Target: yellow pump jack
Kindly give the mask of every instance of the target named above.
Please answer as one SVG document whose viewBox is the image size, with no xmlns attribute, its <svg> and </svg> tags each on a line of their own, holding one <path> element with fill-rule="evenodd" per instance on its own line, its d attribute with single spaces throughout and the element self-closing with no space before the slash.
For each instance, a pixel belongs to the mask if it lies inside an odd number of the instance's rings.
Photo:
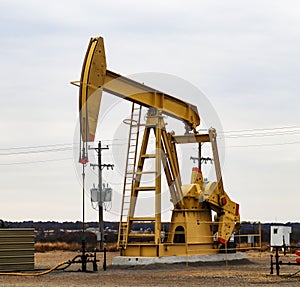
<svg viewBox="0 0 300 287">
<path fill-rule="evenodd" d="M 73 82 L 80 85 L 79 102 L 81 133 L 81 140 L 85 143 L 94 140 L 102 93 L 103 90 L 133 103 L 126 165 L 118 239 L 118 246 L 122 256 L 139 256 L 152 257 L 197 255 L 218 253 L 221 246 L 227 243 L 233 232 L 239 225 L 240 220 L 238 204 L 232 201 L 224 190 L 216 140 L 217 136 L 215 129 L 211 128 L 205 133 L 199 133 L 195 130 L 200 124 L 200 118 L 196 106 L 157 90 L 110 71 L 106 69 L 106 61 L 103 38 L 97 37 L 90 40 L 89 46 L 84 60 L 80 82 Z M 202 143 L 211 142 L 217 181 L 205 185 L 201 171 L 197 168 L 192 169 L 191 184 L 182 184 L 176 148 L 177 144 Z M 161 217 L 162 210 L 161 206 L 162 172 L 166 177 L 172 202 L 174 206 L 167 236 L 163 236 Z M 154 201 L 154 214 L 146 217 L 136 217 L 136 207 L 137 201 L 143 192 L 153 193 Z M 168 115 L 183 122 L 186 132 L 182 135 L 176 135 L 172 132 L 167 132 L 163 115 Z M 137 233 L 132 230 L 132 225 L 143 223 L 153 225 L 153 232 L 147 233 Z M 134 120 L 134 113 L 141 111 L 141 107 L 148 108 L 146 123 L 140 124 L 140 115 Z M 147 153 L 150 144 L 149 139 L 152 130 L 155 140 L 155 153 Z M 140 126 L 145 127 L 138 156 L 138 135 Z M 154 170 L 148 171 L 144 162 L 150 159 L 155 161 Z M 153 176 L 150 185 L 145 185 L 142 178 L 146 176 Z M 211 211 L 215 211 L 217 215 L 213 222 Z M 133 129 L 138 129 L 134 134 Z"/>
</svg>

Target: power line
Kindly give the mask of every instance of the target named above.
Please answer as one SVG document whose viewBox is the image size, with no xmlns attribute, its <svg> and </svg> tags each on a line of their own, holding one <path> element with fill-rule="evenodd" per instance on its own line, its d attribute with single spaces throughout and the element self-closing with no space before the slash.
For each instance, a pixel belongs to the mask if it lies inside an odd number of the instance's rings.
<svg viewBox="0 0 300 287">
<path fill-rule="evenodd" d="M 300 134 L 300 125 L 293 126 L 289 126 L 272 128 L 260 128 L 239 130 L 225 131 L 219 133 L 225 138 L 229 138 L 254 137 L 282 136 L 285 135 L 296 135 Z M 29 146 L 14 147 L 4 148 L 0 148 L 0 151 L 11 151 L 13 152 L 0 153 L 0 156 L 12 155 L 25 154 L 37 153 L 52 152 L 58 152 L 72 150 L 75 146 L 80 144 L 78 143 L 58 143 L 56 144 Z M 127 144 L 127 142 L 123 144 L 121 143 L 113 143 L 116 142 L 128 140 L 125 138 L 116 138 L 114 139 L 106 139 L 101 141 L 106 142 L 110 142 L 109 146 L 121 146 Z M 20 151 L 14 152 L 14 150 L 22 150 Z M 34 150 L 38 148 L 40 150 Z"/>
<path fill-rule="evenodd" d="M 300 144 L 300 141 L 296 141 L 296 142 L 277 143 L 260 144 L 246 145 L 240 145 L 232 146 L 228 145 L 228 147 L 226 144 L 226 148 L 237 148 L 254 147 L 271 146 L 278 146 L 287 145 Z"/>
<path fill-rule="evenodd" d="M 257 131 L 274 130 L 291 129 L 300 129 L 300 125 L 295 125 L 297 126 L 287 126 L 283 127 L 267 128 L 261 128 L 249 129 L 239 130 L 225 131 L 222 133 L 237 133 L 242 132 Z"/>
<path fill-rule="evenodd" d="M 260 144 L 246 145 L 235 145 L 237 146 L 231 145 L 226 145 L 225 148 L 243 148 L 254 147 L 273 146 L 278 146 L 287 145 L 300 144 L 300 141 L 294 141 L 296 142 L 277 143 Z M 44 160 L 30 161 L 21 162 L 5 163 L 0 163 L 0 166 L 22 165 L 27 164 L 45 163 L 49 162 L 60 161 L 70 160 L 74 158 L 72 157 L 67 157 L 69 158 L 53 159 Z"/>
<path fill-rule="evenodd" d="M 300 134 L 300 130 L 298 131 L 290 131 L 274 133 L 258 133 L 248 134 L 244 134 L 228 135 L 229 136 L 225 135 L 224 134 L 224 138 L 233 138 L 250 137 L 263 137 L 276 136 L 291 135 L 295 135 Z"/>
<path fill-rule="evenodd" d="M 45 145 L 32 146 L 14 147 L 6 148 L 2 148 L 0 149 L 1 151 L 10 150 L 27 149 L 32 149 L 39 148 L 50 147 L 61 146 L 72 145 L 72 143 L 71 143 L 66 144 L 59 143 L 55 144 Z M 75 143 L 73 143 L 73 144 L 77 144 Z"/>
<path fill-rule="evenodd" d="M 69 148 L 64 148 L 52 149 L 38 150 L 26 151 L 14 152 L 4 153 L 0 153 L 0 157 L 1 156 L 15 155 L 28 154 L 40 153 L 49 152 L 58 152 L 72 150 L 74 149 L 71 147 Z"/>
<path fill-rule="evenodd" d="M 1 163 L 0 166 L 4 166 L 17 165 L 32 164 L 39 163 L 51 162 L 55 161 L 59 161 L 70 160 L 74 158 L 62 158 L 60 159 L 52 159 L 46 160 L 30 161 L 21 162 L 7 163 Z"/>
</svg>

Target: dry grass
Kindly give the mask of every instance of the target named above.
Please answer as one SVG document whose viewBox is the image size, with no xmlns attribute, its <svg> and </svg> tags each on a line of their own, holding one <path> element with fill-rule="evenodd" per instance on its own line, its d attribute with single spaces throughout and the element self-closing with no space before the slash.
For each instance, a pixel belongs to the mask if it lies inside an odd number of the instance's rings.
<svg viewBox="0 0 300 287">
<path fill-rule="evenodd" d="M 117 250 L 117 243 L 107 243 L 106 246 L 107 251 L 110 252 L 117 252 L 118 248 Z"/>
<path fill-rule="evenodd" d="M 81 248 L 80 244 L 76 243 L 55 242 L 53 243 L 42 243 L 38 242 L 34 245 L 36 253 L 37 252 L 46 252 L 58 250 L 67 251 L 76 251 L 81 249 Z"/>
<path fill-rule="evenodd" d="M 77 243 L 56 242 L 52 243 L 46 242 L 46 243 L 37 242 L 34 246 L 35 246 L 35 251 L 43 253 L 43 252 L 56 251 L 77 251 L 81 250 L 81 245 Z M 116 252 L 117 250 L 117 243 L 106 243 L 106 248 L 108 252 Z M 87 245 L 87 250 L 94 250 L 94 248 L 96 247 Z"/>
</svg>

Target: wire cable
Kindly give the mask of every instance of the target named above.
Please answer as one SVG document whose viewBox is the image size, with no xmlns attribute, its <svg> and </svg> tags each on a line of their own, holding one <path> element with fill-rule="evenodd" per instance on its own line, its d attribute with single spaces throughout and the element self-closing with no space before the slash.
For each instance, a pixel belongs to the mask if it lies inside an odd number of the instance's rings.
<svg viewBox="0 0 300 287">
<path fill-rule="evenodd" d="M 273 130 L 291 129 L 300 129 L 300 125 L 295 125 L 297 126 L 287 126 L 283 127 L 267 128 L 261 128 L 249 129 L 239 130 L 225 131 L 222 133 L 236 133 L 243 132 L 256 131 Z"/>
<path fill-rule="evenodd" d="M 69 148 L 64 148 L 52 149 L 38 150 L 26 151 L 16 152 L 4 153 L 0 153 L 0 156 L 17 155 L 24 154 L 33 154 L 37 153 L 52 152 L 58 152 L 72 150 L 74 149 L 71 147 Z"/>
<path fill-rule="evenodd" d="M 0 149 L 1 151 L 10 150 L 26 149 L 30 149 L 41 148 L 48 147 L 63 146 L 72 145 L 76 145 L 79 143 L 67 143 L 65 144 L 59 143 L 55 144 L 46 145 L 30 146 L 26 146 L 6 148 L 2 148 Z"/>
<path fill-rule="evenodd" d="M 300 270 L 298 270 L 298 271 L 294 273 L 289 275 L 288 277 L 292 277 L 298 274 L 299 272 L 300 274 Z"/>
<path fill-rule="evenodd" d="M 300 144 L 300 141 L 295 141 L 297 142 L 293 142 L 277 143 L 261 144 L 245 145 L 229 146 L 231 145 L 226 146 L 226 148 L 239 148 L 250 147 L 254 147 L 271 146 L 278 146 L 287 145 Z"/>
<path fill-rule="evenodd" d="M 17 165 L 30 164 L 43 163 L 48 162 L 61 161 L 74 159 L 71 157 L 68 158 L 54 159 L 39 160 L 35 161 L 16 162 L 12 163 L 0 163 L 0 166 L 4 166 Z"/>
<path fill-rule="evenodd" d="M 290 126 L 270 128 L 259 128 L 239 130 L 235 130 L 220 132 L 221 138 L 235 139 L 239 138 L 248 137 L 264 137 L 275 136 L 296 135 L 300 134 L 300 125 L 293 125 L 295 126 Z M 79 143 L 58 143 L 56 144 L 43 145 L 31 146 L 26 146 L 5 148 L 1 148 L 0 151 L 3 151 L 0 156 L 23 155 L 54 152 L 59 152 L 70 151 L 74 149 L 74 145 L 79 145 Z M 106 142 L 110 142 L 109 146 L 122 146 L 127 144 L 127 142 L 123 144 L 119 142 L 127 139 L 125 138 L 117 138 L 115 139 L 103 139 L 102 141 Z M 296 144 L 300 142 L 289 142 L 287 143 L 277 143 L 267 144 L 235 146 L 230 147 L 241 147 L 260 146 L 264 146 Z M 27 164 L 27 162 L 18 162 L 16 163 L 0 164 L 1 165 Z M 55 160 L 43 160 L 41 161 L 33 161 L 28 163 L 37 163 L 42 162 L 53 161 Z"/>
<path fill-rule="evenodd" d="M 225 135 L 222 137 L 226 138 L 233 138 L 250 137 L 260 137 L 277 136 L 292 135 L 296 135 L 300 134 L 300 130 L 296 132 L 294 132 L 290 131 L 278 133 L 262 133 L 250 134 L 246 134 L 228 135 L 229 136 Z"/>
</svg>

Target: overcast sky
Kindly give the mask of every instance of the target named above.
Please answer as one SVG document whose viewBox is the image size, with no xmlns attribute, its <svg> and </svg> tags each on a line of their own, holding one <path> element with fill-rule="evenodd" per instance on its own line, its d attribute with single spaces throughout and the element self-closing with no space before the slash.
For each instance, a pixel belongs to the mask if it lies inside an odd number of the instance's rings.
<svg viewBox="0 0 300 287">
<path fill-rule="evenodd" d="M 222 125 L 221 135 L 227 144 L 221 146 L 220 152 L 226 156 L 222 163 L 225 189 L 232 199 L 240 203 L 241 220 L 272 222 L 300 221 L 299 212 L 300 137 L 299 101 L 300 85 L 300 1 L 252 1 L 155 1 L 65 1 L 28 1 L 1 0 L 0 5 L 0 73 L 1 81 L 0 130 L 0 218 L 10 221 L 19 220 L 81 220 L 81 183 L 76 171 L 78 167 L 74 164 L 72 147 L 78 140 L 75 135 L 78 112 L 78 89 L 68 83 L 80 78 L 81 67 L 90 37 L 104 36 L 108 68 L 125 76 L 135 74 L 140 81 L 148 83 L 154 77 L 160 89 L 171 89 L 170 84 L 156 78 L 161 72 L 161 79 L 171 78 L 189 82 L 192 87 L 202 92 L 213 107 Z M 115 158 L 113 154 L 112 139 L 120 135 L 120 124 L 131 107 L 105 94 L 103 99 L 101 131 L 97 132 L 97 138 L 110 145 L 110 150 L 104 152 L 104 161 L 111 164 Z M 114 189 L 112 208 L 110 212 L 105 212 L 105 220 L 118 220 L 120 207 L 120 186 L 122 182 L 116 169 L 115 174 L 111 171 L 104 171 L 104 176 Z M 97 221 L 97 212 L 93 210 L 86 195 L 87 219 Z M 117 102 L 117 108 L 109 114 L 119 123 L 115 128 L 109 125 L 108 107 Z M 187 99 L 198 105 L 201 101 L 196 92 L 194 98 Z M 197 106 L 204 123 L 205 107 Z M 124 113 L 118 118 L 118 110 L 124 109 Z"/>
</svg>

